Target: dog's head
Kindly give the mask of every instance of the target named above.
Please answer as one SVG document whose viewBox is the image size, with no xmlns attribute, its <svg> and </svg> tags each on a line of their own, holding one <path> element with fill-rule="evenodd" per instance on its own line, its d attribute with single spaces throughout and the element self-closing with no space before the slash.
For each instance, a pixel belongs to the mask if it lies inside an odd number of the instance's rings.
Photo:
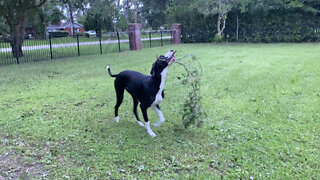
<svg viewBox="0 0 320 180">
<path fill-rule="evenodd" d="M 161 72 L 166 68 L 172 65 L 175 61 L 175 55 L 174 57 L 175 51 L 171 50 L 165 55 L 161 55 L 160 57 L 157 57 L 157 59 L 153 65 L 153 66 L 150 73 L 153 77 L 154 76 L 158 77 L 157 76 L 161 77 Z"/>
</svg>

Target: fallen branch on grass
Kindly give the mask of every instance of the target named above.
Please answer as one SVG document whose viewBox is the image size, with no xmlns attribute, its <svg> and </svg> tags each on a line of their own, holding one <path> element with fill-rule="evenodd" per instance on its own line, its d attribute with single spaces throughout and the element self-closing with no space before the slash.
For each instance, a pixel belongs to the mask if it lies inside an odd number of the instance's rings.
<svg viewBox="0 0 320 180">
<path fill-rule="evenodd" d="M 197 127 L 201 127 L 203 123 L 203 120 L 206 115 L 206 114 L 202 108 L 201 104 L 200 85 L 200 81 L 202 73 L 202 68 L 200 63 L 197 58 L 193 55 L 188 55 L 176 60 L 176 64 L 177 63 L 183 66 L 187 73 L 186 78 L 183 80 L 183 84 L 189 87 L 190 91 L 188 92 L 188 96 L 186 100 L 185 100 L 182 119 L 183 119 L 183 124 L 185 128 L 187 128 L 191 125 L 195 124 Z M 189 62 L 187 65 L 181 62 L 183 60 L 187 60 L 191 61 L 189 65 Z"/>
</svg>

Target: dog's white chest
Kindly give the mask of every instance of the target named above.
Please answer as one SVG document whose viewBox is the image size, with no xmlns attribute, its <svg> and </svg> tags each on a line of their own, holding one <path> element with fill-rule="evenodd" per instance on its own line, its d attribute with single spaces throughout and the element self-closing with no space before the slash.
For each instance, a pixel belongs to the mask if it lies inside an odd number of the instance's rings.
<svg viewBox="0 0 320 180">
<path fill-rule="evenodd" d="M 151 106 L 155 106 L 160 103 L 161 103 L 161 102 L 163 99 L 162 95 L 162 91 L 164 90 L 165 81 L 167 73 L 168 67 L 164 69 L 161 73 L 161 81 L 159 90 L 156 95 L 155 100 L 152 104 Z"/>
<path fill-rule="evenodd" d="M 155 100 L 152 104 L 152 106 L 154 106 L 162 102 L 163 99 L 161 93 L 159 93 L 161 94 L 157 93 Z"/>
</svg>

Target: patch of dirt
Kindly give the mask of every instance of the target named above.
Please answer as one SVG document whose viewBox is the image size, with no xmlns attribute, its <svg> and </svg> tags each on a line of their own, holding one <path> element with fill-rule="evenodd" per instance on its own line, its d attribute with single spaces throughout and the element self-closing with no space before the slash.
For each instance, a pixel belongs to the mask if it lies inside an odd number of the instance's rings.
<svg viewBox="0 0 320 180">
<path fill-rule="evenodd" d="M 13 149 L 12 149 L 2 154 L 0 154 L 0 180 L 15 179 L 33 179 L 41 177 L 45 173 L 43 170 L 41 163 L 39 163 L 39 159 L 38 158 L 31 155 L 20 154 L 18 153 Z M 7 137 L 0 136 L 0 145 L 8 145 L 11 140 Z M 24 142 L 25 148 L 26 149 L 30 147 L 27 143 Z"/>
<path fill-rule="evenodd" d="M 20 155 L 17 155 L 12 151 L 5 154 L 0 155 L 0 180 L 9 179 L 16 179 L 20 178 L 25 179 L 29 179 L 39 177 L 43 174 L 43 171 L 41 165 L 31 160 L 30 162 L 24 162 L 24 158 Z"/>
</svg>

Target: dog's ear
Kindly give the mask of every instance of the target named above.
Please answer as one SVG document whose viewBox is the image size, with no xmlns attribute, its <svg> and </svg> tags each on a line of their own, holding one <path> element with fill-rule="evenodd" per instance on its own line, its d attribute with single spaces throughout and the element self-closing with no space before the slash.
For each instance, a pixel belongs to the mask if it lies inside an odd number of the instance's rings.
<svg viewBox="0 0 320 180">
<path fill-rule="evenodd" d="M 151 76 L 154 76 L 155 74 L 155 63 L 153 63 L 152 68 L 150 72 Z"/>
<path fill-rule="evenodd" d="M 152 68 L 150 72 L 151 76 L 158 78 L 161 78 L 161 75 L 158 68 L 157 69 L 155 64 L 154 62 Z"/>
</svg>

